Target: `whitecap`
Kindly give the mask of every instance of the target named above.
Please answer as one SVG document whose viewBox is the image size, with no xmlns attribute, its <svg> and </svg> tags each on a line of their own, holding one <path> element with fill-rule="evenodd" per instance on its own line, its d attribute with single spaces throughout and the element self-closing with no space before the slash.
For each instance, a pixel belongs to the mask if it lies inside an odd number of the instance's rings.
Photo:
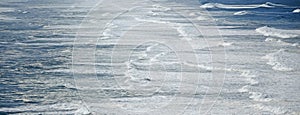
<svg viewBox="0 0 300 115">
<path fill-rule="evenodd" d="M 267 42 L 272 42 L 277 41 L 277 39 L 269 37 L 264 40 Z"/>
<path fill-rule="evenodd" d="M 208 4 L 201 5 L 200 8 L 214 8 L 229 9 L 251 9 L 261 7 L 258 5 L 229 5 L 217 3 L 206 3 Z"/>
<path fill-rule="evenodd" d="M 266 2 L 265 4 L 271 6 L 284 7 L 288 7 L 286 5 L 278 4 L 270 2 Z"/>
<path fill-rule="evenodd" d="M 260 27 L 255 30 L 257 32 L 264 35 L 265 36 L 271 37 L 282 38 L 294 38 L 299 36 L 299 30 L 286 30 L 273 28 L 266 26 L 262 26 L 264 27 Z"/>
<path fill-rule="evenodd" d="M 235 12 L 234 15 L 245 15 L 249 13 L 246 11 L 238 11 L 240 12 Z"/>
<path fill-rule="evenodd" d="M 217 3 L 208 3 L 201 5 L 200 8 L 204 8 L 208 9 L 211 8 L 215 8 Z"/>
<path fill-rule="evenodd" d="M 295 46 L 295 47 L 300 45 L 298 44 L 300 43 L 294 43 L 290 46 Z"/>
<path fill-rule="evenodd" d="M 267 2 L 263 4 L 259 4 L 243 5 L 232 5 L 217 3 L 207 3 L 200 6 L 200 8 L 214 8 L 229 9 L 247 9 L 262 8 L 266 8 L 281 7 L 287 7 L 286 5 L 271 3 L 272 2 Z"/>
<path fill-rule="evenodd" d="M 267 4 L 262 4 L 258 6 L 258 8 L 260 7 L 267 8 L 271 8 L 275 6 L 271 6 Z"/>
<path fill-rule="evenodd" d="M 222 47 L 232 46 L 233 43 L 229 42 L 222 42 L 221 44 L 220 42 L 218 46 L 224 46 Z"/>
<path fill-rule="evenodd" d="M 294 12 L 292 13 L 300 13 L 300 9 L 296 9 L 292 11 Z"/>
<path fill-rule="evenodd" d="M 246 85 L 241 88 L 237 90 L 239 91 L 237 92 L 249 92 L 249 91 L 248 87 L 250 86 Z"/>
</svg>

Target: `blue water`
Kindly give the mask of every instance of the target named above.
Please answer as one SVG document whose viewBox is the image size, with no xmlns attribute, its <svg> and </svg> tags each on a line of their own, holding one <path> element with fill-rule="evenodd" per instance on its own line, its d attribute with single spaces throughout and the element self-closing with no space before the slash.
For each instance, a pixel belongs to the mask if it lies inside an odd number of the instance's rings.
<svg viewBox="0 0 300 115">
<path fill-rule="evenodd" d="M 54 104 L 62 102 L 68 102 L 75 96 L 74 89 L 71 89 L 64 86 L 64 79 L 70 79 L 72 75 L 61 72 L 51 72 L 50 70 L 68 69 L 67 65 L 70 61 L 71 52 L 62 52 L 71 49 L 72 44 L 67 45 L 63 45 L 61 40 L 56 40 L 61 38 L 66 39 L 62 42 L 71 42 L 74 37 L 74 32 L 61 28 L 51 28 L 47 29 L 46 26 L 54 26 L 58 25 L 65 26 L 78 24 L 84 17 L 76 17 L 77 14 L 86 14 L 87 11 L 69 12 L 68 8 L 77 1 L 58 1 L 28 0 L 30 1 L 0 1 L 0 8 L 12 8 L 12 11 L 1 11 L 0 16 L 11 17 L 13 19 L 2 19 L 0 22 L 0 39 L 1 60 L 0 65 L 1 78 L 0 89 L 0 108 L 14 108 L 25 107 L 29 105 L 33 105 L 37 106 Z M 41 111 L 34 109 L 22 109 L 10 111 L 9 109 L 0 110 L 7 113 L 19 113 Z M 59 5 L 64 5 L 59 8 L 54 7 Z M 66 17 L 67 15 L 73 16 L 75 17 Z"/>
<path fill-rule="evenodd" d="M 88 13 L 95 5 L 98 1 L 92 0 L 52 0 L 48 1 L 42 0 L 0 0 L 0 110 L 0 114 L 73 114 L 80 110 L 82 103 L 75 84 L 71 70 L 72 64 L 72 54 L 73 42 L 77 35 L 78 28 L 82 21 Z M 215 109 L 212 109 L 211 114 L 221 114 L 225 112 L 235 114 L 299 114 L 300 106 L 298 94 L 300 93 L 299 86 L 299 59 L 300 52 L 299 48 L 300 38 L 299 34 L 300 26 L 300 13 L 293 13 L 294 9 L 300 8 L 300 0 L 274 0 L 270 1 L 262 0 L 203 0 L 197 1 L 173 0 L 165 1 L 156 0 L 151 3 L 160 4 L 170 3 L 199 8 L 202 4 L 217 3 L 225 5 L 243 5 L 264 4 L 269 2 L 286 6 L 276 6 L 268 8 L 247 8 L 243 9 L 229 8 L 207 8 L 208 13 L 214 18 L 217 25 L 223 33 L 224 41 L 233 44 L 227 47 L 226 50 L 228 57 L 227 66 L 237 71 L 228 71 L 227 77 L 224 83 L 224 89 L 221 93 L 220 98 L 224 101 L 216 105 Z M 281 42 L 265 42 L 268 37 L 254 31 L 257 29 L 264 26 L 281 30 L 288 30 L 288 35 L 295 32 L 299 36 L 281 40 Z M 239 77 L 244 71 L 248 71 L 256 77 L 251 79 Z M 98 45 L 96 49 L 105 51 L 113 48 L 113 45 L 104 46 Z M 98 62 L 107 62 L 104 58 L 110 57 L 108 54 L 103 56 L 99 54 Z M 285 68 L 292 68 L 292 71 L 282 71 L 282 68 L 276 69 L 276 63 Z M 274 53 L 272 59 L 263 60 L 261 57 Z M 249 91 L 243 92 L 237 92 L 242 86 L 247 86 Z M 243 15 L 235 15 L 233 14 L 240 11 L 245 11 L 249 13 Z M 246 33 L 241 35 L 229 34 L 225 34 L 229 32 Z M 110 74 L 99 74 L 100 77 L 114 76 Z M 258 83 L 253 85 L 251 80 L 258 81 Z M 111 93 L 112 97 L 118 97 L 117 94 Z M 273 60 L 275 64 L 266 63 Z M 109 67 L 100 67 L 99 68 L 104 70 Z M 256 101 L 263 99 L 272 101 Z M 218 46 L 212 46 L 212 49 L 220 47 Z M 261 95 L 256 98 L 256 93 Z M 246 82 L 251 82 L 249 86 Z M 277 40 L 281 38 L 274 37 Z"/>
<path fill-rule="evenodd" d="M 273 3 L 286 5 L 293 6 L 299 6 L 300 3 L 299 0 L 291 0 L 287 1 L 281 0 L 253 0 L 249 1 L 247 0 L 225 0 L 227 1 L 221 0 L 199 0 L 199 2 L 203 4 L 204 3 L 215 3 L 230 4 L 242 5 L 257 4 L 262 4 L 267 2 L 271 2 Z"/>
</svg>

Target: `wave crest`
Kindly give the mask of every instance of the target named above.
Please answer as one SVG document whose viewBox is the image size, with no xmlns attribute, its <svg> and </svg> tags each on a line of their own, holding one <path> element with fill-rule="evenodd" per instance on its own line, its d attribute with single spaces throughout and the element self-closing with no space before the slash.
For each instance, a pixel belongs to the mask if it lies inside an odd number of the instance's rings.
<svg viewBox="0 0 300 115">
<path fill-rule="evenodd" d="M 203 5 L 199 6 L 202 8 L 213 8 L 228 9 L 247 9 L 262 8 L 266 8 L 281 7 L 287 7 L 286 5 L 271 3 L 272 2 L 267 2 L 263 4 L 259 4 L 245 5 L 230 5 L 218 3 L 207 3 Z"/>
<path fill-rule="evenodd" d="M 265 36 L 271 37 L 282 38 L 295 38 L 299 36 L 298 32 L 299 34 L 299 31 L 297 30 L 286 30 L 273 28 L 265 26 L 261 27 L 260 27 L 256 29 L 256 32 L 263 34 Z"/>
</svg>

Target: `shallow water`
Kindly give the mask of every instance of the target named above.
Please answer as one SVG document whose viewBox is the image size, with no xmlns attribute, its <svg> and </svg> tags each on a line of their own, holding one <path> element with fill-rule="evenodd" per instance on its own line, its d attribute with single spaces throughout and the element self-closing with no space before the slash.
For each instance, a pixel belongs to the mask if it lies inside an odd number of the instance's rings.
<svg viewBox="0 0 300 115">
<path fill-rule="evenodd" d="M 299 61 L 300 15 L 294 10 L 299 9 L 300 2 L 296 0 L 286 1 L 277 0 L 271 1 L 255 0 L 250 2 L 233 0 L 227 1 L 215 0 L 211 1 L 158 0 L 126 1 L 66 0 L 62 1 L 58 0 L 47 1 L 41 0 L 11 0 L 9 1 L 0 1 L 0 48 L 1 52 L 0 71 L 0 114 L 121 114 L 125 113 L 132 114 L 299 114 L 300 110 L 299 86 L 300 68 Z"/>
</svg>

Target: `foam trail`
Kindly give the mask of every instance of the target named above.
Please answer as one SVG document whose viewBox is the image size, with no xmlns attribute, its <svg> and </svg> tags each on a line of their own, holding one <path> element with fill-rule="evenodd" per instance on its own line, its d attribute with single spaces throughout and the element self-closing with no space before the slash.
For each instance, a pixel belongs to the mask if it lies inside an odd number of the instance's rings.
<svg viewBox="0 0 300 115">
<path fill-rule="evenodd" d="M 262 26 L 264 27 L 260 27 L 256 29 L 256 32 L 263 34 L 265 36 L 271 37 L 282 38 L 294 38 L 299 37 L 299 35 L 300 31 L 298 30 L 286 30 L 273 28 L 266 26 Z"/>
<path fill-rule="evenodd" d="M 266 106 L 262 104 L 255 104 L 257 105 L 253 105 L 253 107 L 258 109 L 271 112 L 275 114 L 284 114 L 288 113 L 288 111 L 283 109 L 284 108 L 278 107 L 276 107 Z"/>
<path fill-rule="evenodd" d="M 296 54 L 292 54 L 287 52 L 283 49 L 281 49 L 276 52 L 265 55 L 267 56 L 262 57 L 262 59 L 266 59 L 268 60 L 267 64 L 272 66 L 273 71 L 274 70 L 281 71 L 290 71 L 294 70 L 293 66 L 297 66 L 298 65 L 290 64 L 285 64 L 290 62 L 285 62 L 288 60 L 295 63 L 296 61 L 297 63 L 297 59 L 294 59 L 291 57 L 288 56 L 293 56 Z M 286 58 L 285 57 L 281 57 L 284 56 L 286 56 Z M 291 59 L 285 59 L 288 58 L 289 58 Z"/>
<path fill-rule="evenodd" d="M 199 6 L 202 8 L 213 8 L 228 9 L 248 9 L 263 8 L 267 8 L 282 7 L 288 7 L 285 5 L 280 4 L 276 4 L 269 2 L 267 2 L 263 4 L 259 4 L 245 5 L 230 5 L 218 3 L 207 3 L 203 5 Z"/>
<path fill-rule="evenodd" d="M 235 12 L 234 15 L 245 15 L 249 13 L 246 11 L 238 11 L 240 12 Z"/>
</svg>

